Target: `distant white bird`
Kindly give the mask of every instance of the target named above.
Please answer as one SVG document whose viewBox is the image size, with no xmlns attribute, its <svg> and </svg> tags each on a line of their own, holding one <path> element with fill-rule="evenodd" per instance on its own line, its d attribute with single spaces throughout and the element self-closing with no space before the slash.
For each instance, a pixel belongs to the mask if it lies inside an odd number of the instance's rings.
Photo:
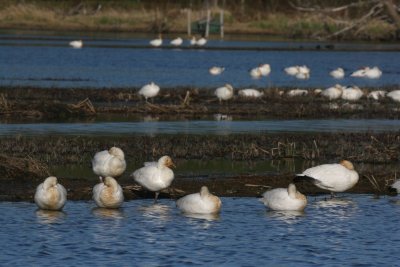
<svg viewBox="0 0 400 267">
<path fill-rule="evenodd" d="M 359 87 L 355 86 L 349 86 L 351 87 L 347 87 L 342 90 L 342 94 L 341 98 L 345 100 L 352 101 L 356 101 L 360 99 L 363 95 L 363 93 L 361 89 Z"/>
<path fill-rule="evenodd" d="M 400 90 L 396 90 L 389 92 L 386 96 L 397 102 L 400 102 Z"/>
<path fill-rule="evenodd" d="M 298 79 L 309 79 L 310 75 L 310 70 L 307 66 L 303 65 L 304 66 L 298 66 L 298 71 L 295 76 Z"/>
<path fill-rule="evenodd" d="M 329 99 L 330 100 L 334 100 L 340 98 L 342 94 L 343 88 L 341 85 L 337 84 L 333 87 L 330 87 L 326 89 L 321 92 L 321 95 Z"/>
<path fill-rule="evenodd" d="M 93 172 L 101 177 L 108 177 L 106 176 L 117 177 L 122 175 L 126 168 L 126 162 L 124 157 L 124 153 L 121 148 L 116 147 L 112 147 L 108 150 L 101 151 L 96 153 L 92 160 L 92 166 Z"/>
<path fill-rule="evenodd" d="M 314 90 L 314 94 L 316 95 L 320 95 L 322 93 L 322 89 L 317 88 L 317 89 Z"/>
<path fill-rule="evenodd" d="M 207 43 L 207 39 L 203 37 L 202 37 L 196 41 L 196 45 L 199 46 L 203 46 Z"/>
<path fill-rule="evenodd" d="M 143 167 L 135 171 L 131 175 L 137 183 L 138 183 L 147 190 L 155 192 L 155 202 L 156 202 L 160 191 L 164 189 L 169 187 L 172 182 L 174 178 L 174 172 L 168 167 L 173 167 L 175 166 L 172 160 L 169 156 L 163 156 L 156 162 L 145 162 Z"/>
<path fill-rule="evenodd" d="M 385 97 L 387 92 L 383 90 L 375 90 L 377 91 L 373 91 L 368 94 L 367 97 L 369 99 L 379 100 L 384 98 Z"/>
<path fill-rule="evenodd" d="M 74 48 L 82 48 L 83 46 L 83 41 L 81 40 L 76 40 L 69 42 L 69 45 Z"/>
<path fill-rule="evenodd" d="M 381 77 L 382 73 L 382 72 L 379 68 L 375 66 L 376 67 L 371 68 L 367 68 L 365 72 L 365 77 L 368 78 L 373 79 L 377 79 Z"/>
<path fill-rule="evenodd" d="M 60 184 L 58 182 L 56 177 L 51 176 L 47 178 L 46 177 L 45 181 L 38 186 L 35 193 L 34 200 L 37 205 L 40 209 L 49 210 L 61 210 L 64 206 L 66 202 L 67 192 L 65 188 Z"/>
<path fill-rule="evenodd" d="M 93 189 L 93 199 L 98 207 L 105 208 L 119 208 L 122 204 L 124 199 L 123 192 L 122 188 L 114 178 L 108 176 L 101 180 L 101 182 L 95 185 Z"/>
<path fill-rule="evenodd" d="M 263 96 L 264 94 L 264 93 L 259 91 L 255 89 L 247 88 L 249 89 L 242 89 L 238 91 L 238 95 L 244 97 L 255 98 L 259 98 Z"/>
<path fill-rule="evenodd" d="M 292 89 L 287 92 L 287 96 L 291 97 L 300 96 L 304 96 L 308 95 L 308 90 L 302 89 Z"/>
<path fill-rule="evenodd" d="M 364 67 L 360 69 L 353 72 L 350 76 L 353 77 L 365 77 L 366 73 L 366 71 L 370 68 L 366 67 Z"/>
<path fill-rule="evenodd" d="M 225 86 L 217 88 L 214 93 L 217 97 L 219 100 L 221 104 L 222 100 L 228 100 L 232 98 L 234 93 L 234 89 L 233 88 L 230 84 L 226 84 Z"/>
<path fill-rule="evenodd" d="M 222 203 L 219 197 L 215 196 L 216 195 L 211 194 L 206 186 L 202 186 L 199 193 L 190 194 L 183 197 L 177 200 L 176 204 L 179 209 L 184 213 L 197 214 L 214 214 L 219 212 L 221 208 Z"/>
<path fill-rule="evenodd" d="M 287 74 L 293 76 L 297 75 L 297 74 L 299 71 L 298 66 L 292 66 L 284 68 L 284 70 L 286 73 Z"/>
<path fill-rule="evenodd" d="M 183 41 L 183 39 L 179 37 L 176 38 L 170 41 L 170 44 L 174 46 L 178 46 L 182 45 Z"/>
<path fill-rule="evenodd" d="M 159 37 L 150 41 L 149 44 L 154 47 L 158 47 L 162 45 L 163 41 L 160 33 Z"/>
<path fill-rule="evenodd" d="M 338 68 L 334 70 L 333 69 L 330 73 L 330 77 L 331 76 L 336 79 L 340 79 L 344 78 L 345 74 L 344 70 L 342 69 L 344 68 Z"/>
<path fill-rule="evenodd" d="M 160 87 L 153 82 L 149 83 L 151 84 L 147 84 L 142 87 L 139 91 L 139 95 L 144 95 L 146 102 L 148 98 L 151 98 L 156 97 L 160 90 Z"/>
<path fill-rule="evenodd" d="M 400 194 L 400 180 L 396 180 L 390 187 L 396 190 L 398 194 L 399 192 Z"/>
<path fill-rule="evenodd" d="M 271 68 L 269 64 L 261 64 L 258 68 L 262 76 L 268 76 L 270 74 L 271 70 Z"/>
<path fill-rule="evenodd" d="M 197 37 L 193 36 L 192 37 L 190 41 L 190 45 L 194 46 L 195 44 L 196 46 L 196 41 L 197 43 L 196 38 Z"/>
<path fill-rule="evenodd" d="M 212 75 L 220 75 L 225 69 L 224 67 L 220 67 L 214 66 L 209 69 L 209 73 Z"/>
<path fill-rule="evenodd" d="M 268 207 L 272 210 L 285 211 L 303 211 L 307 204 L 307 198 L 297 190 L 295 185 L 291 183 L 287 188 L 278 188 L 266 191 L 263 195 L 263 198 L 259 199 L 264 205 Z"/>
<path fill-rule="evenodd" d="M 250 75 L 253 79 L 259 79 L 262 75 L 261 71 L 259 67 L 254 67 L 256 68 L 253 68 L 249 71 Z"/>
<path fill-rule="evenodd" d="M 333 192 L 343 192 L 351 188 L 358 182 L 359 178 L 358 173 L 354 170 L 354 166 L 351 162 L 346 160 L 342 160 L 339 164 L 325 164 L 313 167 L 305 170 L 302 174 L 298 174 L 294 180 L 294 182 L 298 182 L 304 180 L 312 182 L 315 185 L 320 188 L 328 190 L 333 194 Z"/>
</svg>

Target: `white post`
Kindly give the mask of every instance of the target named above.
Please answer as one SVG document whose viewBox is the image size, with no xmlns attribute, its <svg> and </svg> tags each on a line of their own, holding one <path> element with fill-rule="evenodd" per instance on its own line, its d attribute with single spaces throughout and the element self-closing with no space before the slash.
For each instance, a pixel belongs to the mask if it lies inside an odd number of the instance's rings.
<svg viewBox="0 0 400 267">
<path fill-rule="evenodd" d="M 190 38 L 191 34 L 191 9 L 189 9 L 191 8 L 187 9 L 187 33 Z"/>
<path fill-rule="evenodd" d="M 222 40 L 224 37 L 224 10 L 222 9 L 220 9 L 220 36 Z"/>
<path fill-rule="evenodd" d="M 208 38 L 209 34 L 210 21 L 211 13 L 210 9 L 208 9 L 207 12 L 207 20 L 206 24 L 205 37 Z"/>
</svg>

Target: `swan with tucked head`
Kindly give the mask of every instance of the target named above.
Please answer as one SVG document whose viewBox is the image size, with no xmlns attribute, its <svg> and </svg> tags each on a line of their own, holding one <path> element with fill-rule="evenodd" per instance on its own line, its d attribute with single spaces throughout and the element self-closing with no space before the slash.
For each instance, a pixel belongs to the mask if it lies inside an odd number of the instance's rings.
<svg viewBox="0 0 400 267">
<path fill-rule="evenodd" d="M 297 174 L 293 182 L 298 182 L 304 180 L 309 181 L 318 187 L 322 189 L 329 190 L 333 196 L 333 192 L 343 192 L 352 188 L 357 183 L 359 179 L 359 175 L 355 170 L 353 164 L 349 161 L 343 160 L 338 164 L 325 164 L 317 166 L 307 169 L 301 174 Z"/>
<path fill-rule="evenodd" d="M 154 39 L 149 42 L 150 45 L 154 47 L 158 47 L 162 45 L 163 42 L 161 34 L 159 34 L 158 38 Z"/>
<path fill-rule="evenodd" d="M 93 189 L 93 199 L 98 207 L 105 208 L 119 208 L 122 204 L 124 199 L 123 192 L 122 188 L 114 178 L 108 176 L 102 179 L 100 183 L 96 184 Z"/>
<path fill-rule="evenodd" d="M 303 211 L 307 204 L 307 199 L 304 195 L 297 191 L 296 186 L 292 183 L 286 188 L 278 188 L 266 191 L 260 201 L 264 203 L 264 205 L 268 207 L 272 210 L 283 211 Z"/>
<path fill-rule="evenodd" d="M 160 91 L 160 87 L 156 84 L 153 82 L 149 83 L 151 84 L 147 84 L 142 87 L 139 91 L 138 94 L 144 96 L 147 103 L 147 99 L 149 98 L 152 98 L 158 95 L 159 91 Z"/>
<path fill-rule="evenodd" d="M 214 93 L 217 97 L 218 98 L 220 103 L 223 101 L 221 100 L 228 100 L 232 98 L 234 93 L 234 89 L 233 88 L 230 84 L 226 84 L 225 86 L 217 88 Z"/>
<path fill-rule="evenodd" d="M 179 209 L 184 213 L 197 214 L 214 214 L 219 212 L 221 208 L 222 203 L 219 197 L 215 196 L 216 195 L 211 194 L 206 186 L 202 186 L 199 193 L 190 194 L 181 198 L 177 200 L 176 204 Z"/>
<path fill-rule="evenodd" d="M 126 163 L 124 153 L 120 148 L 116 147 L 112 147 L 108 150 L 97 152 L 92 160 L 92 166 L 93 172 L 101 177 L 105 177 L 109 176 L 114 177 L 118 177 L 122 175 L 126 168 Z"/>
<path fill-rule="evenodd" d="M 170 167 L 176 167 L 172 160 L 169 156 L 163 156 L 156 162 L 145 162 L 143 167 L 133 172 L 131 175 L 137 183 L 146 189 L 150 191 L 155 192 L 155 198 L 154 202 L 156 202 L 160 191 L 169 187 L 172 182 L 174 178 L 174 174 Z"/>
<path fill-rule="evenodd" d="M 334 70 L 333 69 L 330 73 L 330 77 L 331 76 L 336 79 L 340 79 L 344 78 L 345 74 L 344 69 L 342 68 L 338 68 Z"/>
<path fill-rule="evenodd" d="M 83 47 L 83 41 L 81 40 L 75 40 L 73 41 L 72 41 L 68 44 L 73 48 L 74 48 L 78 49 Z"/>
<path fill-rule="evenodd" d="M 52 176 L 45 179 L 45 181 L 38 186 L 35 193 L 34 200 L 37 205 L 40 209 L 49 210 L 61 210 L 64 206 L 66 202 L 67 195 L 67 191 L 62 185 L 58 183 L 57 178 Z"/>
</svg>

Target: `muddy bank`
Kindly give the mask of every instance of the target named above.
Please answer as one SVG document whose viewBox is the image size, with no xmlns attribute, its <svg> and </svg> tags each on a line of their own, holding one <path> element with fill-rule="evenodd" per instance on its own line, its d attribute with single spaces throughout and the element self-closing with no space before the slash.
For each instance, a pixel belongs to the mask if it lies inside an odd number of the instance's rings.
<svg viewBox="0 0 400 267">
<path fill-rule="evenodd" d="M 234 116 L 238 118 L 253 118 L 259 116 L 268 119 L 349 118 L 355 119 L 360 118 L 375 118 L 398 119 L 400 113 L 399 104 L 387 98 L 377 101 L 369 99 L 365 96 L 358 101 L 352 102 L 341 100 L 331 101 L 313 93 L 311 87 L 308 95 L 291 97 L 286 94 L 291 88 L 259 88 L 265 95 L 259 99 L 244 98 L 237 96 L 237 91 L 241 88 L 235 88 L 236 96 L 231 100 L 220 104 L 214 94 L 215 88 L 176 88 L 162 89 L 159 95 L 154 100 L 147 103 L 136 93 L 140 88 L 102 89 L 57 89 L 19 88 L 0 88 L 0 119 L 7 122 L 22 121 L 44 121 L 55 120 L 60 121 L 74 119 L 89 120 L 105 114 L 179 116 L 183 118 L 199 118 L 216 114 L 224 114 Z M 364 95 L 373 90 L 364 88 Z M 398 88 L 398 87 L 384 88 L 390 91 Z"/>
</svg>

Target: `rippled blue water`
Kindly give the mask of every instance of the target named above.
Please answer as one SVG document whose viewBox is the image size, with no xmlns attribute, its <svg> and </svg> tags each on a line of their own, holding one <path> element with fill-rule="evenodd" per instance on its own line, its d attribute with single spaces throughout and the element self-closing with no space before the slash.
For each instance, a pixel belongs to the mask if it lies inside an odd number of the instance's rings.
<svg viewBox="0 0 400 267">
<path fill-rule="evenodd" d="M 306 47 L 316 47 L 318 43 L 241 41 L 229 40 L 224 41 L 212 40 L 206 45 L 214 50 L 200 49 L 179 49 L 147 48 L 149 39 L 138 38 L 134 39 L 99 39 L 86 37 L 84 49 L 73 49 L 67 46 L 72 37 L 53 38 L 34 36 L 29 39 L 23 39 L 18 35 L 7 35 L 5 40 L 0 40 L 0 86 L 83 87 L 138 87 L 153 81 L 164 87 L 185 86 L 216 87 L 228 82 L 236 88 L 254 86 L 259 87 L 278 86 L 315 87 L 327 87 L 339 82 L 343 84 L 353 84 L 361 86 L 383 86 L 400 84 L 400 77 L 397 63 L 400 59 L 400 52 L 364 51 L 309 51 L 305 50 L 289 51 L 293 48 Z M 328 73 L 334 68 L 343 67 L 348 74 L 363 66 L 379 66 L 383 71 L 383 76 L 379 79 L 368 79 L 347 77 L 338 81 L 330 77 Z M 298 80 L 285 74 L 283 68 L 292 65 L 304 65 L 311 67 L 311 78 L 307 80 Z M 273 71 L 268 79 L 255 80 L 250 78 L 247 70 L 262 63 L 270 63 Z M 226 71 L 221 75 L 216 77 L 209 75 L 208 70 L 213 65 L 226 66 Z M 351 44 L 346 46 L 369 48 L 364 44 Z M 267 48 L 267 51 L 257 51 L 252 48 Z M 241 51 L 229 49 L 233 47 L 246 49 Z M 333 44 L 340 48 L 341 44 Z M 399 47 L 395 45 L 387 45 L 391 47 Z M 223 48 L 228 50 L 217 50 Z"/>
<path fill-rule="evenodd" d="M 337 120 L 281 120 L 277 121 L 273 120 L 259 121 L 198 121 L 194 120 L 186 121 L 168 121 L 138 122 L 108 122 L 86 123 L 44 123 L 0 124 L 0 136 L 24 135 L 28 136 L 49 135 L 95 135 L 99 136 L 124 135 L 130 135 L 135 134 L 142 135 L 171 134 L 209 134 L 222 135 L 243 133 L 254 134 L 288 132 L 320 132 L 324 133 L 331 132 L 369 132 L 400 131 L 400 120 L 379 120 L 375 119 L 367 120 L 355 120 L 339 119 Z"/>
<path fill-rule="evenodd" d="M 176 208 L 173 200 L 161 200 L 159 204 L 152 206 L 152 200 L 138 200 L 126 202 L 120 211 L 113 211 L 94 209 L 94 202 L 68 202 L 63 213 L 50 213 L 36 210 L 36 206 L 31 203 L 21 203 L 1 202 L 0 237 L 3 242 L 0 265 L 5 266 L 52 266 L 61 264 L 65 266 L 169 266 L 186 265 L 209 266 L 398 266 L 400 259 L 398 248 L 400 237 L 397 233 L 400 213 L 400 204 L 398 198 L 375 198 L 370 195 L 347 195 L 342 199 L 324 200 L 322 196 L 317 199 L 309 197 L 309 203 L 304 213 L 277 212 L 269 211 L 255 198 L 222 198 L 223 205 L 221 214 L 217 217 L 197 218 L 182 215 Z"/>
</svg>

